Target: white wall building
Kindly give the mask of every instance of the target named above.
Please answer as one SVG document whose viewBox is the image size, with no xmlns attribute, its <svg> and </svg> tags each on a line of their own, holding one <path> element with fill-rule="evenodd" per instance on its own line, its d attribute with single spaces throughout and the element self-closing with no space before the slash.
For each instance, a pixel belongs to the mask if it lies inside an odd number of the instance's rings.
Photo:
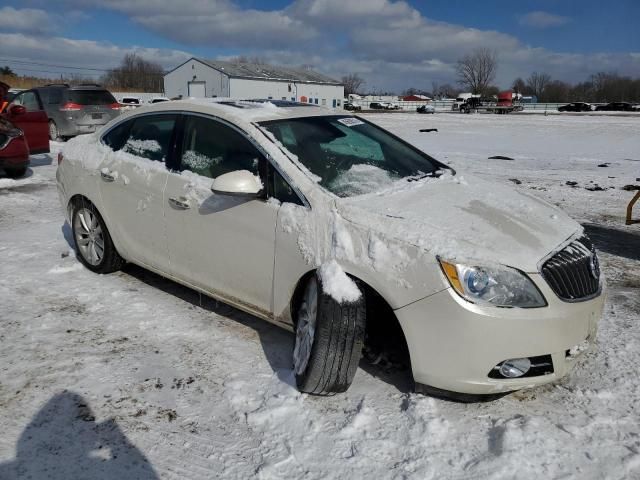
<svg viewBox="0 0 640 480">
<path fill-rule="evenodd" d="M 344 94 L 344 86 L 337 81 L 314 71 L 305 69 L 298 69 L 261 64 L 232 62 L 192 58 L 164 75 L 165 95 L 170 98 L 179 97 L 196 97 L 200 98 L 223 97 L 242 99 L 269 99 L 295 101 L 330 107 L 341 107 Z"/>
</svg>

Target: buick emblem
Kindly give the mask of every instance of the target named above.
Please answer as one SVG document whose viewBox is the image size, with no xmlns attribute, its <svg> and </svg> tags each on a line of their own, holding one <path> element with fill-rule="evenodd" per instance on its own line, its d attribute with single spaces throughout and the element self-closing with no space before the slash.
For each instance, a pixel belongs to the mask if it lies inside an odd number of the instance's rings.
<svg viewBox="0 0 640 480">
<path fill-rule="evenodd" d="M 599 261 L 595 253 L 592 253 L 592 254 L 590 258 L 590 272 L 594 279 L 599 279 L 600 274 L 600 270 Z"/>
</svg>

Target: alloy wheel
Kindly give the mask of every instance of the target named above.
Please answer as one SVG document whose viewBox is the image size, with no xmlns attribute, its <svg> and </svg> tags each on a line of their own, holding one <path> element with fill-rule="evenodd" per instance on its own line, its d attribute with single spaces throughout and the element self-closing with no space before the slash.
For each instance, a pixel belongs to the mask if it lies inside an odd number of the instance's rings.
<svg viewBox="0 0 640 480">
<path fill-rule="evenodd" d="M 104 256 L 105 245 L 103 232 L 97 217 L 96 213 L 86 208 L 81 208 L 76 211 L 74 225 L 74 232 L 77 245 L 83 258 L 90 264 L 94 266 L 99 265 Z"/>
<path fill-rule="evenodd" d="M 315 276 L 310 279 L 305 291 L 302 303 L 299 310 L 297 322 L 296 335 L 296 341 L 293 354 L 294 366 L 294 370 L 297 375 L 302 375 L 307 367 L 310 356 L 315 334 L 317 318 L 318 286 L 317 280 Z"/>
</svg>

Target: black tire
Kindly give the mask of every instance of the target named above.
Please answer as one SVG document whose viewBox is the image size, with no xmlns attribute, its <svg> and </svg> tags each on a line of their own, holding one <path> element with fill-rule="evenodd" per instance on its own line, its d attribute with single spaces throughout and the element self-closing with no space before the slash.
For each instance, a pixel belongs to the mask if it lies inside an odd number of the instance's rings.
<svg viewBox="0 0 640 480">
<path fill-rule="evenodd" d="M 19 178 L 25 175 L 27 171 L 27 167 L 25 165 L 24 167 L 12 168 L 6 168 L 5 171 L 6 175 L 10 178 L 14 179 Z"/>
<path fill-rule="evenodd" d="M 60 137 L 58 129 L 56 124 L 54 120 L 49 120 L 49 135 L 50 141 L 58 141 Z"/>
<path fill-rule="evenodd" d="M 317 281 L 317 303 L 315 332 L 308 361 L 304 370 L 300 373 L 296 372 L 296 381 L 298 389 L 303 392 L 318 395 L 329 395 L 346 391 L 353 381 L 361 357 L 364 343 L 366 320 L 365 296 L 362 287 L 360 299 L 353 303 L 339 303 L 323 291 L 321 279 L 314 275 L 308 282 Z M 297 315 L 301 312 L 305 305 L 301 305 Z M 300 338 L 296 336 L 296 344 Z"/>
<path fill-rule="evenodd" d="M 87 200 L 78 200 L 73 204 L 72 218 L 72 225 L 71 225 L 75 249 L 77 253 L 77 257 L 84 266 L 95 273 L 108 274 L 120 270 L 125 262 L 118 253 L 114 245 L 105 223 L 98 211 L 92 203 Z M 86 209 L 93 214 L 100 227 L 103 244 L 103 254 L 97 263 L 93 263 L 85 256 L 83 248 L 80 249 L 79 240 L 82 236 L 82 228 L 78 213 Z"/>
</svg>

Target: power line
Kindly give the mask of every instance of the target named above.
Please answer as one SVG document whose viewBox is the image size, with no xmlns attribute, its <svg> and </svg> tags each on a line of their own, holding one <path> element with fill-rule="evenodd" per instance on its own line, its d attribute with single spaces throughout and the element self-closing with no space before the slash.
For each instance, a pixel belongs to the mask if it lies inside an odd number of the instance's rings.
<svg viewBox="0 0 640 480">
<path fill-rule="evenodd" d="M 4 58 L 0 58 L 0 61 L 8 63 L 36 66 L 52 67 L 59 68 L 72 69 L 79 70 L 102 71 L 109 71 L 117 67 L 107 68 L 83 67 L 70 66 L 66 65 L 60 65 L 45 63 L 16 60 L 8 59 Z"/>
<path fill-rule="evenodd" d="M 0 58 L 0 62 L 4 62 L 10 64 L 16 64 L 15 68 L 26 71 L 38 71 L 47 72 L 44 70 L 30 70 L 23 67 L 20 65 L 39 66 L 59 68 L 78 70 L 83 71 L 109 72 L 121 68 L 121 67 L 104 68 L 88 67 L 81 67 L 61 65 L 52 64 L 46 63 L 34 62 L 18 60 L 13 60 L 4 58 Z M 164 75 L 164 73 L 152 73 L 150 75 Z M 68 72 L 52 72 L 50 71 L 46 73 L 70 73 Z M 150 73 L 146 73 L 145 74 L 149 75 Z"/>
<path fill-rule="evenodd" d="M 62 71 L 43 70 L 41 69 L 31 69 L 20 67 L 15 67 L 17 71 L 24 72 L 46 73 L 68 75 L 72 73 L 74 72 Z M 88 73 L 85 75 L 96 75 L 96 73 Z"/>
</svg>

